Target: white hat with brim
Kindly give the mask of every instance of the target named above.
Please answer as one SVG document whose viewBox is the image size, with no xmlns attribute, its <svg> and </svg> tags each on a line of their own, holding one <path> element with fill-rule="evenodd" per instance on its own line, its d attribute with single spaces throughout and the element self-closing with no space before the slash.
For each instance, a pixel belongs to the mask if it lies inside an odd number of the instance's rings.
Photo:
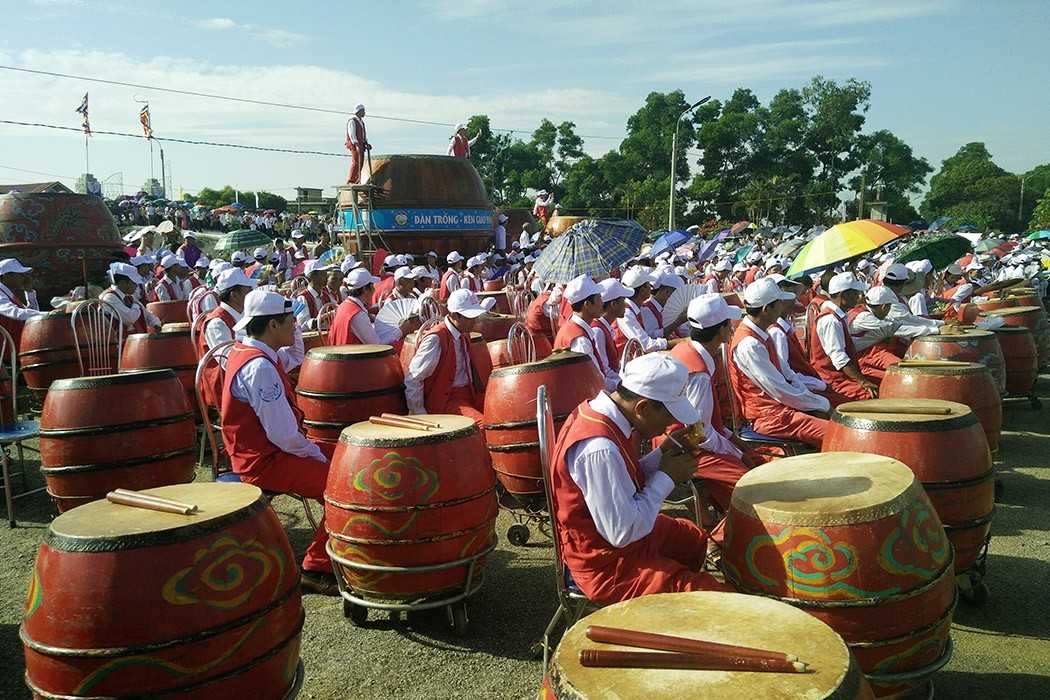
<svg viewBox="0 0 1050 700">
<path fill-rule="evenodd" d="M 205 255 L 200 255 L 194 264 L 194 268 L 208 269 L 210 264 L 209 260 Z"/>
<path fill-rule="evenodd" d="M 326 272 L 331 269 L 331 266 L 324 263 L 316 259 L 310 259 L 305 262 L 304 267 L 304 275 L 308 277 L 315 272 Z"/>
<path fill-rule="evenodd" d="M 834 295 L 850 290 L 854 290 L 863 292 L 867 289 L 864 283 L 857 279 L 853 273 L 843 272 L 832 277 L 828 285 L 828 293 Z"/>
<path fill-rule="evenodd" d="M 743 300 L 747 307 L 760 308 L 777 301 L 785 301 L 794 299 L 796 295 L 781 289 L 775 281 L 767 277 L 759 279 L 746 287 L 744 291 Z"/>
<path fill-rule="evenodd" d="M 446 262 L 451 265 L 459 262 L 464 260 L 464 257 L 457 251 L 453 251 L 446 255 Z"/>
<path fill-rule="evenodd" d="M 253 289 L 257 286 L 258 282 L 248 277 L 241 269 L 231 267 L 218 273 L 215 285 L 215 290 L 220 293 L 224 292 L 235 287 L 245 287 Z"/>
<path fill-rule="evenodd" d="M 133 266 L 127 263 L 115 262 L 110 265 L 109 269 L 111 280 L 118 276 L 122 276 L 127 278 L 137 285 L 141 285 L 145 284 L 145 280 L 139 275 L 137 269 Z"/>
<path fill-rule="evenodd" d="M 376 277 L 368 270 L 364 268 L 356 268 L 348 273 L 344 279 L 344 283 L 349 289 L 354 290 L 367 286 L 369 284 L 375 284 L 379 282 L 380 278 Z"/>
<path fill-rule="evenodd" d="M 413 269 L 406 265 L 397 268 L 394 273 L 394 280 L 396 282 L 402 279 L 416 279 Z"/>
<path fill-rule="evenodd" d="M 175 227 L 173 223 L 169 219 L 161 222 L 157 225 L 156 230 L 159 233 L 170 233 L 174 231 Z"/>
<path fill-rule="evenodd" d="M 173 254 L 169 254 L 164 256 L 161 260 L 160 264 L 165 270 L 170 269 L 174 267 L 179 265 L 179 259 Z"/>
<path fill-rule="evenodd" d="M 11 273 L 27 273 L 34 269 L 23 265 L 16 259 L 10 258 L 6 259 L 0 260 L 0 276 Z"/>
<path fill-rule="evenodd" d="M 620 384 L 626 389 L 637 395 L 660 403 L 668 410 L 675 420 L 685 425 L 692 425 L 700 421 L 700 413 L 685 395 L 688 379 L 688 371 L 684 365 L 667 354 L 659 353 L 650 353 L 636 358 L 628 363 L 621 374 Z"/>
<path fill-rule="evenodd" d="M 306 237 L 301 230 L 297 229 L 292 231 L 291 238 L 296 239 L 302 239 Z"/>
<path fill-rule="evenodd" d="M 194 231 L 190 230 L 184 230 L 181 236 L 185 239 L 196 239 L 196 235 Z"/>
<path fill-rule="evenodd" d="M 237 331 L 245 329 L 250 322 L 256 317 L 273 316 L 292 312 L 292 301 L 277 293 L 261 289 L 254 289 L 245 296 L 242 318 L 233 326 L 233 330 Z"/>
<path fill-rule="evenodd" d="M 620 280 L 623 285 L 632 289 L 636 289 L 647 283 L 653 284 L 655 281 L 654 277 L 644 268 L 640 266 L 634 266 L 625 271 Z"/>
<path fill-rule="evenodd" d="M 156 263 L 153 257 L 146 255 L 138 255 L 130 257 L 130 258 L 128 263 L 136 267 L 143 265 L 147 265 L 154 266 Z"/>
<path fill-rule="evenodd" d="M 727 320 L 741 319 L 742 309 L 729 305 L 721 295 L 716 293 L 702 295 L 691 300 L 687 308 L 687 317 L 689 325 L 698 329 L 711 328 Z"/>
<path fill-rule="evenodd" d="M 625 286 L 617 280 L 612 278 L 606 278 L 597 284 L 601 290 L 602 298 L 603 303 L 608 303 L 621 298 L 629 298 L 633 296 L 634 292 L 633 290 Z"/>
<path fill-rule="evenodd" d="M 567 283 L 563 293 L 564 298 L 572 305 L 586 300 L 596 295 L 602 295 L 602 288 L 589 276 L 581 274 Z"/>
<path fill-rule="evenodd" d="M 449 314 L 458 314 L 470 318 L 476 318 L 488 311 L 480 303 L 475 293 L 466 289 L 457 289 L 450 294 L 447 301 L 447 307 Z"/>
<path fill-rule="evenodd" d="M 417 266 L 411 269 L 411 275 L 413 279 L 420 279 L 427 278 L 434 279 L 435 275 L 425 266 Z"/>
<path fill-rule="evenodd" d="M 890 265 L 886 270 L 883 276 L 884 279 L 892 281 L 907 281 L 910 276 L 910 270 L 903 264 L 896 263 Z"/>
<path fill-rule="evenodd" d="M 890 289 L 882 284 L 868 289 L 865 294 L 865 300 L 868 305 L 877 306 L 885 305 L 894 303 L 898 301 L 896 294 Z"/>
</svg>

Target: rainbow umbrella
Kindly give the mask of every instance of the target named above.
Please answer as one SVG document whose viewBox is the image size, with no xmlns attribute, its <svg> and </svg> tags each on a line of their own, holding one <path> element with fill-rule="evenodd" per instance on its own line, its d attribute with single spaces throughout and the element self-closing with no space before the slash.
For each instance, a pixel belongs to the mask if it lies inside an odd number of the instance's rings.
<svg viewBox="0 0 1050 700">
<path fill-rule="evenodd" d="M 875 220 L 856 220 L 836 225 L 825 231 L 804 246 L 799 252 L 787 273 L 788 277 L 798 277 L 808 273 L 822 271 L 839 263 L 875 250 L 909 233 L 910 229 L 906 227 Z"/>
</svg>

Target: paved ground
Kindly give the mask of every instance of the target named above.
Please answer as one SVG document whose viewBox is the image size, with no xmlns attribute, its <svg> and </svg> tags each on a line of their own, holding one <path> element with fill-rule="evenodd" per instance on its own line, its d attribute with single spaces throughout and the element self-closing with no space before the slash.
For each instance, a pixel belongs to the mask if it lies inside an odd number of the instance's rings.
<svg viewBox="0 0 1050 700">
<path fill-rule="evenodd" d="M 471 633 L 463 640 L 451 635 L 442 612 L 396 623 L 374 613 L 369 627 L 358 630 L 343 618 L 339 600 L 308 595 L 302 654 L 308 673 L 301 698 L 440 698 L 451 697 L 524 698 L 533 696 L 541 679 L 541 664 L 530 655 L 530 646 L 539 639 L 554 608 L 551 550 L 538 536 L 526 548 L 513 547 L 503 539 L 489 563 L 486 587 L 471 603 Z M 938 698 L 1044 698 L 1050 693 L 1050 436 L 1050 375 L 1043 377 L 1038 388 L 1048 405 L 1042 413 L 1025 408 L 1009 408 L 998 464 L 1006 490 L 997 511 L 987 577 L 992 596 L 982 609 L 960 604 L 953 629 L 957 652 L 950 665 L 935 678 Z M 52 514 L 46 498 L 32 497 L 19 503 L 19 528 L 0 528 L 0 698 L 29 697 L 21 681 L 24 668 L 17 628 L 36 548 Z M 301 552 L 309 536 L 297 502 L 280 498 L 275 503 L 289 529 L 295 547 Z M 500 537 L 511 521 L 501 514 Z"/>
</svg>

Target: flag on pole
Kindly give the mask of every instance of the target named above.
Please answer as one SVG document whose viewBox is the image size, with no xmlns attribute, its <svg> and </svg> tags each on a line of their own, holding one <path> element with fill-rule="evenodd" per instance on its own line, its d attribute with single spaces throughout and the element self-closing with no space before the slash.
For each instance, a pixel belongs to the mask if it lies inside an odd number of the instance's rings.
<svg viewBox="0 0 1050 700">
<path fill-rule="evenodd" d="M 86 136 L 91 136 L 91 132 L 89 120 L 88 103 L 88 93 L 85 93 L 80 106 L 74 111 L 82 115 L 82 128 Z"/>
<path fill-rule="evenodd" d="M 140 110 L 139 119 L 143 129 L 145 138 L 149 139 L 153 139 L 153 131 L 151 125 L 151 121 L 149 109 L 149 105 L 147 104 Z"/>
</svg>

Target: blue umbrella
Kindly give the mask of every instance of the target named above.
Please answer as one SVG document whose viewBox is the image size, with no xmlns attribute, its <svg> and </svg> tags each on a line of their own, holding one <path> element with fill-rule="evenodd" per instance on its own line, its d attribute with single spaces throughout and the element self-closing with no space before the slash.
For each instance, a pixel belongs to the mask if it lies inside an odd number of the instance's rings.
<svg viewBox="0 0 1050 700">
<path fill-rule="evenodd" d="M 1042 229 L 1029 234 L 1026 237 L 1027 240 L 1043 240 L 1050 239 L 1050 230 L 1046 229 Z"/>
<path fill-rule="evenodd" d="M 703 262 L 712 256 L 716 249 L 719 243 L 723 240 L 730 234 L 731 230 L 727 228 L 721 231 L 705 244 L 696 257 L 697 262 Z"/>
<path fill-rule="evenodd" d="M 650 251 L 650 256 L 654 257 L 665 251 L 675 249 L 688 242 L 694 237 L 685 231 L 677 230 L 664 232 L 653 244 Z"/>
<path fill-rule="evenodd" d="M 637 255 L 647 232 L 637 222 L 626 220 L 603 220 L 587 219 L 574 225 L 547 246 L 536 261 L 533 270 L 542 282 L 567 282 L 581 274 L 599 278 L 605 277 L 612 269 L 621 265 Z"/>
</svg>

